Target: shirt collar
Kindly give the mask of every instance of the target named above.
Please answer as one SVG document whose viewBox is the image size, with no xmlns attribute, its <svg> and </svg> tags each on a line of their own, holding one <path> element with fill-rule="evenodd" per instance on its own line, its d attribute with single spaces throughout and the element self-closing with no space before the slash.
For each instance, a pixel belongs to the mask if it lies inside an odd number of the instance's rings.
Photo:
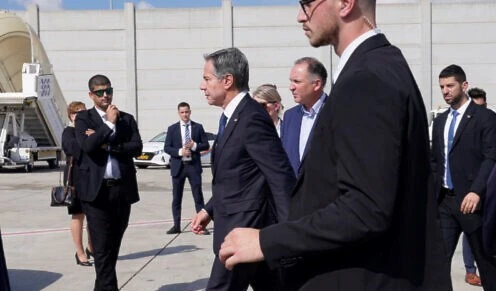
<svg viewBox="0 0 496 291">
<path fill-rule="evenodd" d="M 105 119 L 106 114 L 107 113 L 101 110 L 95 106 L 94 108 L 95 108 L 97 112 L 103 120 L 104 117 Z"/>
<path fill-rule="evenodd" d="M 324 92 L 319 99 L 315 103 L 309 111 L 307 111 L 303 105 L 300 105 L 303 113 L 303 115 L 307 116 L 312 117 L 319 113 L 320 110 L 323 104 L 326 97 L 326 95 Z"/>
<path fill-rule="evenodd" d="M 247 91 L 243 91 L 239 93 L 229 102 L 229 103 L 224 110 L 224 115 L 228 118 L 226 119 L 230 119 L 241 100 L 247 93 Z"/>
<path fill-rule="evenodd" d="M 459 116 L 463 116 L 471 101 L 471 100 L 469 97 L 468 99 L 461 107 L 456 110 L 457 111 Z M 454 110 L 454 109 L 450 107 L 450 115 Z M 465 98 L 467 98 L 466 95 Z"/>
<path fill-rule="evenodd" d="M 372 29 L 364 33 L 350 43 L 343 52 L 341 56 L 336 70 L 334 75 L 333 76 L 334 82 L 332 83 L 335 83 L 339 76 L 342 70 L 353 53 L 359 45 L 369 38 L 376 35 L 381 32 L 380 31 L 380 30 L 376 28 L 377 29 Z"/>
<path fill-rule="evenodd" d="M 185 126 L 187 123 L 187 125 L 191 125 L 191 120 L 190 120 L 186 123 L 181 120 L 180 121 L 181 126 Z"/>
</svg>

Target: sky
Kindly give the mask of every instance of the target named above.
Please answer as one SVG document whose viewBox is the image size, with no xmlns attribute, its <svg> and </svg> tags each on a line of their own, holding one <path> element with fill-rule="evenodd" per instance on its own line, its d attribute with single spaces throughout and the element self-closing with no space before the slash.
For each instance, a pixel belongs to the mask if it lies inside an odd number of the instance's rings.
<svg viewBox="0 0 496 291">
<path fill-rule="evenodd" d="M 137 9 L 163 8 L 180 7 L 203 7 L 220 6 L 222 1 L 220 0 L 0 0 L 0 9 L 11 10 L 25 10 L 28 4 L 34 3 L 38 4 L 40 10 L 98 10 L 114 8 L 115 9 L 123 9 L 125 2 L 134 2 Z M 233 6 L 262 5 L 298 5 L 298 0 L 232 0 Z"/>
</svg>

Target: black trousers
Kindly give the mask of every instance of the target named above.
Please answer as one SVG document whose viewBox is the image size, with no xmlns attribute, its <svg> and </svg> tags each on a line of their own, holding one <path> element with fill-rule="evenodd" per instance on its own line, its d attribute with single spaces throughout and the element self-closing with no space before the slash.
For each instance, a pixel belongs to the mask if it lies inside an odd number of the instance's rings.
<svg viewBox="0 0 496 291">
<path fill-rule="evenodd" d="M 217 255 L 215 258 L 210 277 L 207 286 L 206 291 L 246 291 L 249 285 L 255 291 L 276 291 L 281 290 L 280 277 L 278 271 L 273 271 L 269 269 L 265 262 L 244 264 L 240 264 L 234 267 L 232 271 L 227 270 L 224 265 L 220 261 Z"/>
<path fill-rule="evenodd" d="M 3 249 L 3 245 L 1 237 L 1 230 L 0 233 L 0 290 L 3 291 L 11 291 L 10 287 L 8 274 L 6 262 Z"/>
<path fill-rule="evenodd" d="M 131 206 L 126 200 L 124 196 L 120 194 L 123 185 L 118 184 L 111 186 L 102 185 L 97 197 L 94 201 L 90 202 L 82 201 L 83 210 L 86 215 L 92 243 L 93 249 L 96 277 L 94 291 L 118 290 L 117 279 L 115 268 L 122 239 L 129 221 Z"/>
<path fill-rule="evenodd" d="M 483 252 L 482 243 L 482 238 L 481 217 L 480 213 L 469 214 L 465 215 L 461 213 L 459 203 L 454 196 L 445 196 L 439 207 L 440 223 L 448 257 L 450 262 L 454 253 L 460 236 L 462 232 L 465 234 L 469 243 L 475 258 L 479 271 L 483 288 L 485 290 L 496 291 L 496 264 L 494 259 L 488 256 Z"/>
<path fill-rule="evenodd" d="M 200 211 L 204 206 L 204 199 L 202 189 L 202 182 L 201 173 L 197 171 L 194 166 L 189 164 L 185 164 L 177 177 L 172 177 L 173 187 L 172 213 L 175 227 L 180 228 L 182 201 L 185 181 L 187 177 L 190 184 L 193 196 L 196 212 Z"/>
</svg>

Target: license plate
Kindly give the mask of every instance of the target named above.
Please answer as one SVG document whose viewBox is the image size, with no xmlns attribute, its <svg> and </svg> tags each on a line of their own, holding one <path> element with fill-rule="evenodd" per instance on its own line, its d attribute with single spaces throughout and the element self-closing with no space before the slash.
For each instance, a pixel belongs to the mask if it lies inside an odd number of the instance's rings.
<svg viewBox="0 0 496 291">
<path fill-rule="evenodd" d="M 140 155 L 138 158 L 137 156 L 137 160 L 149 160 L 150 158 L 150 156 L 146 154 L 144 154 Z"/>
</svg>

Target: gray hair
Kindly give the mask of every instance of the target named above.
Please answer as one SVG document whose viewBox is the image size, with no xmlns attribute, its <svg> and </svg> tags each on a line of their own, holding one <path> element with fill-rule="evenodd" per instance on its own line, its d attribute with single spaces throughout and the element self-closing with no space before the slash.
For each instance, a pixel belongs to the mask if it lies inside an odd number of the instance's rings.
<svg viewBox="0 0 496 291">
<path fill-rule="evenodd" d="M 233 76 L 234 84 L 235 88 L 241 91 L 249 91 L 249 67 L 247 59 L 245 55 L 237 48 L 233 47 L 219 50 L 212 53 L 204 56 L 205 61 L 212 61 L 213 65 L 215 69 L 215 76 L 220 79 L 224 77 L 229 74 Z"/>
<path fill-rule="evenodd" d="M 311 57 L 303 57 L 295 61 L 295 65 L 306 64 L 307 64 L 307 72 L 311 75 L 315 77 L 316 77 L 322 81 L 322 88 L 324 88 L 326 83 L 327 77 L 327 71 L 323 64 L 315 58 Z"/>
</svg>

